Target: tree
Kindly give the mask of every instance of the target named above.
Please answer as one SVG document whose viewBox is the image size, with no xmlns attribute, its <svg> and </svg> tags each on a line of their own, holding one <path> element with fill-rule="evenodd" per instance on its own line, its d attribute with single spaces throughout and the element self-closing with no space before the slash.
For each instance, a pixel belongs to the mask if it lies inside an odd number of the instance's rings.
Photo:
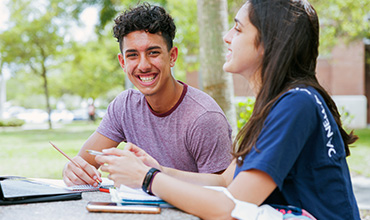
<svg viewBox="0 0 370 220">
<path fill-rule="evenodd" d="M 108 35 L 101 35 L 97 41 L 92 41 L 84 43 L 74 43 L 71 48 L 70 48 L 65 51 L 67 59 L 59 69 L 60 73 L 55 75 L 55 79 L 57 78 L 60 80 L 53 80 L 53 86 L 57 90 L 52 93 L 61 93 L 57 95 L 61 95 L 64 93 L 74 94 L 86 99 L 90 98 L 95 99 L 106 93 L 113 88 L 117 87 L 124 88 L 124 77 L 123 72 L 118 62 L 117 55 L 119 51 L 119 47 L 111 33 L 107 31 Z"/>
<path fill-rule="evenodd" d="M 4 107 L 6 99 L 5 80 L 5 76 L 2 72 L 3 68 L 3 63 L 0 55 L 0 120 L 3 119 Z"/>
<path fill-rule="evenodd" d="M 227 8 L 227 4 L 226 0 L 215 0 L 211 1 L 205 0 L 198 0 L 198 18 L 200 42 L 200 73 L 202 74 L 203 84 L 203 88 L 205 92 L 212 96 L 221 107 L 225 113 L 234 131 L 236 131 L 236 118 L 235 107 L 233 101 L 233 88 L 232 77 L 230 73 L 225 73 L 223 70 L 223 65 L 225 62 L 225 57 L 226 47 L 223 41 L 223 37 L 226 33 L 228 29 Z"/>
<path fill-rule="evenodd" d="M 341 41 L 348 43 L 357 40 L 361 40 L 364 38 L 370 38 L 370 5 L 368 0 L 329 0 L 325 1 L 317 0 L 310 1 L 316 10 L 319 17 L 320 25 L 320 53 L 328 53 L 334 45 Z"/>
<path fill-rule="evenodd" d="M 49 71 L 58 65 L 56 57 L 64 43 L 64 39 L 60 33 L 63 28 L 63 23 L 57 20 L 58 16 L 66 12 L 59 8 L 57 1 L 50 1 L 43 7 L 30 1 L 23 0 L 9 1 L 9 8 L 11 11 L 9 29 L 1 34 L 0 39 L 2 42 L 2 52 L 3 62 L 17 64 L 19 69 L 32 73 L 42 78 L 42 87 L 44 91 L 47 112 L 49 113 L 49 128 L 52 128 L 50 116 L 51 110 L 49 98 L 48 75 Z"/>
</svg>

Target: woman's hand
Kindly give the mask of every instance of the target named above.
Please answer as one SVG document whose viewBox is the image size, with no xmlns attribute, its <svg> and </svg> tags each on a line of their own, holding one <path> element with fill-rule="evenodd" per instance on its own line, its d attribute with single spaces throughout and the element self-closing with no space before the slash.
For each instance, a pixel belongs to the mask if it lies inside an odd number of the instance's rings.
<svg viewBox="0 0 370 220">
<path fill-rule="evenodd" d="M 121 150 L 116 148 L 104 149 L 103 152 L 104 154 L 108 154 L 108 156 L 96 156 L 95 161 L 101 165 L 101 171 L 109 173 L 108 178 L 114 181 L 114 186 L 118 187 L 123 184 L 132 188 L 141 188 L 145 176 L 148 171 L 151 168 L 144 164 L 142 160 L 132 152 L 128 150 Z"/>
<path fill-rule="evenodd" d="M 137 146 L 131 143 L 127 143 L 125 146 L 125 150 L 127 150 L 133 153 L 146 165 L 150 167 L 156 168 L 162 171 L 163 170 L 161 166 L 158 162 L 157 160 L 156 160 L 143 150 Z"/>
</svg>

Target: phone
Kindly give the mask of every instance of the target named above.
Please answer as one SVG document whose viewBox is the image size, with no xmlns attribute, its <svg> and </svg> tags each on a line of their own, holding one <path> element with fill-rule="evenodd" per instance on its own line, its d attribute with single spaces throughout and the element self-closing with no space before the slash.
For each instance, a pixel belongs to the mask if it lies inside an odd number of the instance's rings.
<svg viewBox="0 0 370 220">
<path fill-rule="evenodd" d="M 130 213 L 151 214 L 158 214 L 161 212 L 161 208 L 157 205 L 143 205 L 135 204 L 123 205 L 119 203 L 101 202 L 89 202 L 86 207 L 86 209 L 90 212 L 103 212 L 124 213 Z"/>
</svg>

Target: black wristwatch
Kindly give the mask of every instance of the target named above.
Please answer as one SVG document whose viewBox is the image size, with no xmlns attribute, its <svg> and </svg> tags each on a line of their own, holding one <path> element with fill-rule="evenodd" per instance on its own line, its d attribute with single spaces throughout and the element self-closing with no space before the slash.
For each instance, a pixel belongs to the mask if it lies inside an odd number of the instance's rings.
<svg viewBox="0 0 370 220">
<path fill-rule="evenodd" d="M 152 168 L 147 172 L 142 184 L 142 190 L 150 195 L 154 195 L 153 194 L 150 189 L 151 182 L 152 182 L 154 177 L 156 173 L 160 172 L 161 171 L 155 168 Z"/>
</svg>

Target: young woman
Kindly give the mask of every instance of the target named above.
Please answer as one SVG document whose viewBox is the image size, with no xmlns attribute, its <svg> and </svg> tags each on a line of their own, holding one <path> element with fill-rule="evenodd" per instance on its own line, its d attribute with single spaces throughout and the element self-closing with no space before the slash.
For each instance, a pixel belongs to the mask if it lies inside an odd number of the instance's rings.
<svg viewBox="0 0 370 220">
<path fill-rule="evenodd" d="M 346 158 L 349 153 L 348 146 L 358 138 L 351 133 L 347 134 L 342 127 L 339 114 L 335 104 L 328 94 L 319 84 L 315 75 L 316 62 L 318 54 L 319 34 L 318 17 L 313 7 L 305 0 L 248 0 L 241 8 L 235 18 L 235 26 L 225 35 L 224 40 L 228 46 L 227 60 L 223 67 L 225 71 L 244 76 L 252 86 L 256 96 L 254 111 L 251 118 L 238 134 L 233 145 L 234 160 L 222 175 L 189 173 L 163 167 L 137 146 L 128 143 L 125 150 L 113 149 L 104 150 L 104 153 L 117 156 L 97 156 L 96 161 L 102 165 L 102 171 L 109 172 L 109 178 L 113 180 L 117 186 L 121 184 L 136 188 L 142 187 L 146 191 L 162 198 L 176 207 L 205 219 L 228 219 L 233 217 L 243 219 L 257 219 L 247 205 L 275 204 L 282 205 L 292 205 L 306 210 L 318 219 L 360 219 L 356 201 L 352 189 Z M 225 187 L 221 192 L 203 187 L 204 185 Z"/>
</svg>

